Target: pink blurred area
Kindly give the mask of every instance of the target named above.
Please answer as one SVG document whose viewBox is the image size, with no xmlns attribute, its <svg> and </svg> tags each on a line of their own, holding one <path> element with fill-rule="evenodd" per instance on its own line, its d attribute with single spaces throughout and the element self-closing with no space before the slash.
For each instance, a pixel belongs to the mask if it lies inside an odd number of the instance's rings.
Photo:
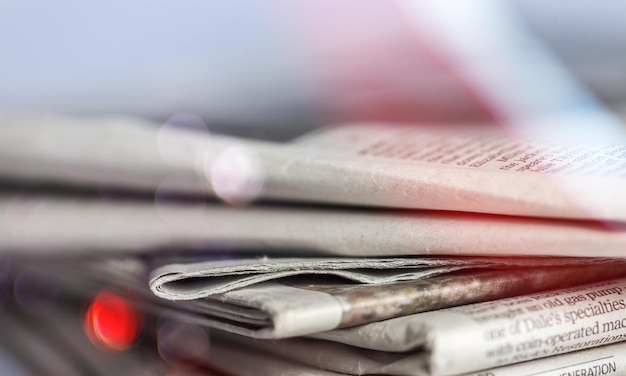
<svg viewBox="0 0 626 376">
<path fill-rule="evenodd" d="M 469 121 L 489 118 L 441 58 L 424 44 L 422 39 L 430 36 L 416 34 L 394 2 L 367 1 L 363 2 L 356 1 L 334 2 L 322 1 L 318 2 L 298 2 L 281 4 L 281 19 L 300 32 L 294 36 L 299 39 L 316 75 L 325 84 L 324 107 L 341 121 Z"/>
</svg>

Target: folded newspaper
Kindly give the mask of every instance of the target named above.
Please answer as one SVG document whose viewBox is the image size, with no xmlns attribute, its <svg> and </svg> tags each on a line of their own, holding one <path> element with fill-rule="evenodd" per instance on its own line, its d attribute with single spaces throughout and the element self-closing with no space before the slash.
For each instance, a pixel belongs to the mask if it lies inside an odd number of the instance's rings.
<svg viewBox="0 0 626 376">
<path fill-rule="evenodd" d="M 215 336 L 215 353 L 237 359 L 229 344 L 240 341 L 242 350 L 259 346 L 251 356 L 263 365 L 264 355 L 321 374 L 398 373 L 449 376 L 497 367 L 625 340 L 626 324 L 623 319 L 625 280 L 470 305 L 466 304 L 625 275 L 623 262 L 590 257 L 626 257 L 626 142 L 620 138 L 605 144 L 569 143 L 558 138 L 526 139 L 482 125 L 398 127 L 381 124 L 340 126 L 314 132 L 284 144 L 239 139 L 128 118 L 91 119 L 46 115 L 0 114 L 0 179 L 5 185 L 0 192 L 0 256 L 54 258 L 60 254 L 76 256 L 77 262 L 57 263 L 59 277 L 87 292 L 100 278 L 141 297 L 136 304 L 156 313 L 252 337 L 271 338 L 312 335 L 318 338 L 259 343 L 247 338 Z M 167 253 L 228 252 L 232 257 L 266 253 L 267 259 L 226 260 L 215 263 L 168 263 Z M 512 256 L 586 256 L 579 260 L 556 259 L 488 261 L 458 256 Z M 136 255 L 128 269 L 114 267 L 123 259 L 87 266 L 78 258 Z M 624 366 L 610 360 L 611 353 L 602 353 L 587 363 L 612 372 Z M 258 200 L 332 204 L 341 206 L 242 205 Z M 160 267 L 151 271 L 150 289 L 163 299 L 148 296 L 144 260 L 152 261 L 161 256 Z M 562 355 L 564 369 L 578 367 L 568 355 Z M 206 195 L 236 205 L 226 206 L 207 201 Z M 454 256 L 458 259 L 406 257 L 402 256 Z"/>
<path fill-rule="evenodd" d="M 609 270 L 616 269 L 615 264 L 621 267 L 626 266 L 626 262 L 618 259 L 598 258 L 504 258 L 468 257 L 444 258 L 440 257 L 366 258 L 343 257 L 309 258 L 262 257 L 258 258 L 234 258 L 229 255 L 216 255 L 212 261 L 171 263 L 167 257 L 157 257 L 155 261 L 160 264 L 167 263 L 151 272 L 150 283 L 152 291 L 158 296 L 172 300 L 192 300 L 226 292 L 266 281 L 301 275 L 318 276 L 335 276 L 349 281 L 367 284 L 383 284 L 395 282 L 413 281 L 440 274 L 471 268 L 497 268 L 584 265 L 594 264 L 601 265 Z"/>
<path fill-rule="evenodd" d="M 423 357 L 426 369 L 430 374 L 443 376 L 456 375 L 570 352 L 609 344 L 626 340 L 626 321 L 624 317 L 626 285 L 626 279 L 622 278 L 584 286 L 546 292 L 416 314 L 345 329 L 338 329 L 314 335 L 318 338 L 366 349 Z"/>
<path fill-rule="evenodd" d="M 514 137 L 495 127 L 479 126 L 393 127 L 382 124 L 343 126 L 315 132 L 285 144 L 245 140 L 186 130 L 167 123 L 163 125 L 130 118 L 89 119 L 46 115 L 26 115 L 2 113 L 0 117 L 0 177 L 19 182 L 43 182 L 215 196 L 233 203 L 247 202 L 259 198 L 384 207 L 429 209 L 545 217 L 583 218 L 626 221 L 626 143 L 623 139 L 611 140 L 612 144 L 586 144 L 565 142 L 557 138 L 530 140 Z"/>
<path fill-rule="evenodd" d="M 626 338 L 622 315 L 626 279 L 581 286 L 419 314 L 318 334 L 319 339 L 303 338 L 270 341 L 254 339 L 211 330 L 211 346 L 205 353 L 191 352 L 183 355 L 194 356 L 191 360 L 239 375 L 265 374 L 280 375 L 296 374 L 330 375 L 334 374 L 449 375 L 485 369 L 497 376 L 543 373 L 550 375 L 579 370 L 601 374 L 621 372 L 624 366 L 621 360 L 625 352 L 623 344 L 563 355 L 557 354 L 606 344 Z M 51 262 L 50 276 L 83 295 L 90 283 L 97 287 L 99 283 L 89 278 L 81 282 L 81 276 L 101 277 L 112 284 L 110 288 L 131 296 L 142 287 L 130 283 L 141 274 L 144 264 L 138 259 L 134 263 L 111 258 L 102 262 L 90 259 Z M 537 273 L 523 268 L 514 273 L 518 281 L 511 284 L 502 281 L 485 286 L 488 290 L 502 288 L 505 296 L 510 287 L 517 285 L 517 293 L 540 286 L 576 283 L 600 276 L 610 277 L 611 271 L 585 274 L 577 264 L 566 274 Z M 207 324 L 191 311 L 169 305 L 153 306 L 150 300 L 137 300 L 138 306 L 160 318 L 159 323 L 171 316 L 184 325 Z M 461 279 L 447 287 L 448 291 L 456 291 L 457 299 L 480 290 L 482 279 L 478 278 L 474 283 Z M 539 360 L 507 366 L 505 365 L 534 357 L 549 356 L 549 362 Z M 234 363 L 229 360 L 244 358 L 250 361 Z M 607 267 L 606 263 L 590 267 Z M 615 273 L 624 267 L 616 265 Z M 248 368 L 253 360 L 255 370 Z M 387 289 L 380 289 L 378 294 L 383 294 Z M 526 274 L 529 278 L 518 279 Z"/>
<path fill-rule="evenodd" d="M 217 367 L 238 374 L 247 374 L 244 365 L 223 360 L 253 355 L 256 368 L 260 373 L 270 370 L 287 375 L 289 370 L 309 371 L 313 374 L 342 374 L 359 375 L 378 374 L 401 375 L 460 375 L 472 372 L 476 375 L 583 375 L 624 374 L 626 363 L 626 327 L 623 312 L 626 307 L 623 295 L 626 291 L 626 280 L 620 279 L 590 285 L 417 314 L 352 328 L 331 331 L 317 336 L 325 341 L 302 338 L 274 341 L 262 341 L 231 335 L 215 333 L 212 352 L 204 360 Z"/>
<path fill-rule="evenodd" d="M 342 327 L 348 327 L 415 313 L 590 282 L 620 276 L 626 276 L 626 262 L 607 259 L 472 259 L 354 259 L 270 260 L 242 260 L 168 265 L 152 271 L 151 288 L 155 295 L 168 300 L 185 300 L 176 303 L 177 308 L 196 315 L 192 321 L 243 335 L 260 338 L 280 338 L 306 335 Z M 334 275 L 368 284 L 358 284 L 320 278 L 319 274 Z M 370 278 L 381 270 L 385 272 L 385 279 Z M 318 277 L 307 279 L 286 277 L 295 275 Z M 357 275 L 344 275 L 348 271 Z M 453 272 L 461 269 L 468 269 L 462 272 Z"/>
<path fill-rule="evenodd" d="M 95 197 L 73 197 L 40 194 L 33 195 L 0 194 L 0 252 L 24 255 L 106 255 L 170 251 L 230 251 L 234 254 L 253 250 L 265 254 L 289 252 L 293 256 L 317 254 L 361 257 L 414 255 L 491 255 L 495 256 L 528 255 L 607 257 L 624 257 L 626 248 L 626 223 L 545 219 L 435 211 L 387 211 L 350 208 L 323 208 L 270 205 L 238 208 L 192 200 L 182 201 L 164 201 L 150 198 L 114 199 Z"/>
<path fill-rule="evenodd" d="M 308 269 L 298 271 L 299 277 L 306 277 L 308 273 L 316 278 L 292 278 L 265 272 L 277 269 L 274 265 L 281 264 L 271 259 L 253 259 L 246 265 L 244 259 L 235 263 L 239 272 L 246 269 L 249 274 L 221 275 L 230 281 L 243 280 L 243 284 L 225 286 L 231 291 L 220 293 L 225 287 L 204 277 L 197 279 L 199 289 L 189 291 L 184 283 L 178 288 L 167 286 L 181 279 L 165 282 L 160 278 L 168 276 L 167 270 L 195 271 L 200 264 L 205 268 L 208 263 L 169 265 L 152 271 L 151 289 L 161 298 L 154 297 L 145 281 L 156 258 L 152 255 L 148 257 L 118 257 L 112 258 L 92 257 L 57 259 L 38 259 L 52 280 L 62 281 L 83 293 L 103 284 L 117 288 L 121 294 L 127 294 L 145 309 L 188 321 L 253 337 L 274 338 L 310 334 L 340 327 L 347 327 L 435 309 L 512 296 L 559 287 L 572 286 L 613 277 L 626 275 L 626 260 L 587 258 L 455 258 L 397 259 L 392 263 L 366 259 L 369 265 L 422 265 L 426 275 L 448 271 L 443 275 L 404 282 L 375 284 L 353 283 L 342 280 L 319 278 L 318 272 L 335 271 L 322 269 L 334 261 L 343 265 L 342 259 L 329 258 L 320 263 L 312 263 L 316 258 L 291 259 L 282 266 L 308 265 Z M 213 263 L 214 269 L 201 275 L 224 273 L 227 268 L 220 261 Z M 29 261 L 22 258 L 14 258 L 12 264 L 15 273 Z M 363 264 L 361 260 L 344 262 L 348 267 Z M 157 255 L 156 263 L 170 262 L 167 256 L 163 262 Z M 257 282 L 269 278 L 277 278 L 269 282 Z M 399 274 L 410 273 L 410 269 L 403 269 Z M 184 273 L 177 273 L 177 278 L 183 278 Z"/>
</svg>

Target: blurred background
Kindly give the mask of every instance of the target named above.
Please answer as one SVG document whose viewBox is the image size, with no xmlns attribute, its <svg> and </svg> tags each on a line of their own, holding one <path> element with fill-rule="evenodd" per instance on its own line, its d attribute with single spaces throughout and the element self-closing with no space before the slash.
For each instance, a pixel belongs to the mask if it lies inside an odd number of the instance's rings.
<svg viewBox="0 0 626 376">
<path fill-rule="evenodd" d="M 42 110 L 81 114 L 128 114 L 163 120 L 179 112 L 198 114 L 213 129 L 259 137 L 286 138 L 318 125 L 350 121 L 439 122 L 492 120 L 512 111 L 513 116 L 541 110 L 559 111 L 589 102 L 589 97 L 614 111 L 623 112 L 626 105 L 626 3 L 617 0 L 495 1 L 484 0 L 452 5 L 432 1 L 324 0 L 247 2 L 243 1 L 110 1 L 97 3 L 74 0 L 45 1 L 29 0 L 0 0 L 0 108 L 12 110 Z"/>
</svg>

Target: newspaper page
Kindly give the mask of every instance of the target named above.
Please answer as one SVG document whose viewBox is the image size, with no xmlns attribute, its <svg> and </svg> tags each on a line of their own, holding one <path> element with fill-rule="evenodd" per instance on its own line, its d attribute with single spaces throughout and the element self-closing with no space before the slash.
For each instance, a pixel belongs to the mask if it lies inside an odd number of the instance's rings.
<svg viewBox="0 0 626 376">
<path fill-rule="evenodd" d="M 339 329 L 315 335 L 320 338 L 378 351 L 403 352 L 424 348 L 428 356 L 428 368 L 433 375 L 453 375 L 481 370 L 619 342 L 626 339 L 626 319 L 624 319 L 626 279 L 618 279 L 595 284 L 451 308 L 412 315 L 345 329 Z"/>
<path fill-rule="evenodd" d="M 150 286 L 155 295 L 170 300 L 192 300 L 230 291 L 262 282 L 295 276 L 333 276 L 352 282 L 367 284 L 381 284 L 405 281 L 413 281 L 440 274 L 470 268 L 498 268 L 554 266 L 592 264 L 624 264 L 623 259 L 597 258 L 570 258 L 564 257 L 552 258 L 478 257 L 405 257 L 401 258 L 311 257 L 269 257 L 265 255 L 257 258 L 237 257 L 230 255 L 215 255 L 203 257 L 213 260 L 203 261 L 185 262 L 186 257 L 170 256 L 152 257 L 151 264 L 162 264 L 150 273 Z M 177 262 L 170 261 L 173 257 Z"/>
<path fill-rule="evenodd" d="M 303 136 L 293 144 L 313 150 L 334 150 L 361 159 L 351 166 L 352 170 L 363 170 L 364 164 L 369 166 L 360 183 L 368 188 L 370 199 L 382 206 L 419 208 L 551 217 L 624 219 L 620 214 L 626 207 L 626 202 L 621 194 L 626 187 L 626 147 L 622 144 L 585 144 L 586 140 L 562 140 L 566 135 L 556 138 L 527 139 L 515 137 L 494 126 L 469 125 L 400 127 L 382 124 L 338 126 Z M 347 182 L 359 177 L 342 177 Z"/>
<path fill-rule="evenodd" d="M 151 273 L 150 286 L 155 295 L 172 300 L 192 300 L 230 291 L 262 282 L 300 275 L 319 276 L 335 276 L 349 281 L 370 284 L 378 284 L 421 279 L 430 276 L 469 267 L 479 267 L 481 262 L 485 262 L 487 267 L 494 262 L 487 258 L 446 259 L 438 258 L 352 258 L 348 257 L 336 258 L 284 258 L 264 256 L 260 258 L 236 258 L 190 263 L 174 263 L 159 267 Z M 506 265 L 506 258 L 502 263 Z"/>
<path fill-rule="evenodd" d="M 28 196 L 0 195 L 0 253 L 15 253 L 23 255 L 84 254 L 92 255 L 157 252 L 168 250 L 238 252 L 289 253 L 293 256 L 320 254 L 360 257 L 385 256 L 447 255 L 554 256 L 624 257 L 626 246 L 626 225 L 619 223 L 601 223 L 428 211 L 387 211 L 362 209 L 265 206 L 233 207 L 194 201 L 165 201 L 159 200 L 83 198 L 37 195 Z"/>
<path fill-rule="evenodd" d="M 333 329 L 353 326 L 436 309 L 496 299 L 562 287 L 584 284 L 613 277 L 626 276 L 625 262 L 607 262 L 591 259 L 583 264 L 545 266 L 539 261 L 534 267 L 528 264 L 512 268 L 512 263 L 500 270 L 479 269 L 427 278 L 417 281 L 376 285 L 358 285 L 313 278 L 308 280 L 288 279 L 262 283 L 218 294 L 204 294 L 204 298 L 190 301 L 178 301 L 172 305 L 212 320 L 228 322 L 229 327 L 217 326 L 235 333 L 258 338 L 284 338 L 312 334 Z M 185 285 L 178 290 L 158 292 L 158 296 L 168 300 L 180 299 Z M 189 296 L 183 298 L 203 296 L 194 287 Z"/>
<path fill-rule="evenodd" d="M 186 130 L 167 123 L 163 125 L 127 118 L 91 119 L 71 118 L 54 115 L 18 115 L 0 114 L 0 176 L 4 179 L 33 182 L 48 182 L 199 195 L 212 195 L 231 203 L 245 203 L 261 198 L 369 206 L 446 210 L 530 216 L 626 220 L 626 145 L 592 145 L 561 143 L 554 141 L 519 140 L 493 127 L 468 125 L 451 127 L 441 126 L 433 127 L 419 126 L 399 128 L 385 125 L 343 126 L 312 134 L 290 143 L 283 144 L 237 139 Z"/>
<path fill-rule="evenodd" d="M 204 194 L 211 191 L 211 182 L 204 174 L 204 162 L 235 142 L 229 138 L 210 135 L 206 129 L 191 130 L 181 127 L 161 125 L 142 119 L 124 117 L 90 118 L 71 117 L 51 114 L 26 114 L 0 113 L 0 176 L 5 179 L 37 183 L 48 182 L 69 185 L 106 187 L 151 191 L 160 190 L 178 192 L 186 194 Z"/>
<path fill-rule="evenodd" d="M 270 342 L 216 333 L 213 337 L 213 348 L 216 352 L 207 356 L 204 360 L 210 364 L 238 375 L 253 374 L 245 372 L 239 362 L 221 362 L 221 354 L 229 354 L 229 359 L 240 358 L 254 355 L 258 374 L 269 374 L 277 376 L 299 374 L 309 374 L 314 375 L 318 372 L 336 372 L 343 375 L 379 375 L 404 376 L 431 376 L 427 363 L 427 354 L 419 351 L 408 353 L 387 353 L 361 349 L 336 343 L 303 338 L 281 340 Z M 505 366 L 486 369 L 463 376 L 529 376 L 533 375 L 552 376 L 581 376 L 626 375 L 626 342 L 621 342 L 594 348 L 572 352 Z"/>
<path fill-rule="evenodd" d="M 619 342 L 614 344 L 583 350 L 563 354 L 507 366 L 499 367 L 488 370 L 491 374 L 485 375 L 485 371 L 474 373 L 470 376 L 528 376 L 532 375 L 551 376 L 581 376 L 626 375 L 626 342 Z"/>
<path fill-rule="evenodd" d="M 255 374 L 290 375 L 289 371 L 307 375 L 357 374 L 425 375 L 426 365 L 425 354 L 420 352 L 398 353 L 372 351 L 338 343 L 302 338 L 276 341 L 258 340 L 230 335 L 223 332 L 210 331 L 211 346 L 204 354 L 193 351 L 184 355 L 199 355 L 192 359 L 235 374 Z M 624 349 L 616 346 L 602 346 L 588 356 L 586 350 L 560 356 L 546 358 L 543 363 L 532 361 L 512 366 L 489 369 L 495 376 L 520 375 L 527 376 L 536 372 L 544 372 L 549 375 L 581 376 L 575 374 L 576 370 L 586 369 L 587 375 L 621 374 L 624 369 L 620 359 L 625 359 Z M 66 263 L 58 263 L 58 267 L 66 272 L 57 273 L 57 268 L 50 269 L 52 280 L 63 283 L 64 289 L 78 290 L 78 296 L 85 296 L 86 282 L 93 283 L 90 279 L 80 282 L 80 275 L 94 275 L 91 271 L 95 267 L 103 273 L 115 271 L 115 275 L 134 275 L 138 272 L 134 268 L 121 272 L 113 268 L 115 263 L 106 267 L 99 267 L 95 259 L 86 262 Z M 188 325 L 196 331 L 206 330 L 204 325 L 200 320 L 193 321 L 194 313 L 180 309 L 175 309 L 171 306 L 155 306 L 148 300 L 137 306 L 161 318 L 174 317 L 179 325 Z M 127 288 L 134 286 L 123 279 L 117 280 L 107 275 L 99 286 L 119 285 L 127 287 L 118 291 L 124 297 Z M 165 350 L 176 348 L 171 342 L 172 338 L 168 336 L 164 348 L 162 336 L 159 348 Z M 243 358 L 254 359 L 255 369 L 250 368 L 250 362 L 234 362 L 230 360 Z M 10 339 L 13 326 L 7 326 L 8 333 L 1 332 L 3 339 Z M 178 340 L 189 340 L 183 336 Z M 80 268 L 81 263 L 88 266 Z M 96 282 L 93 287 L 97 289 Z"/>
</svg>

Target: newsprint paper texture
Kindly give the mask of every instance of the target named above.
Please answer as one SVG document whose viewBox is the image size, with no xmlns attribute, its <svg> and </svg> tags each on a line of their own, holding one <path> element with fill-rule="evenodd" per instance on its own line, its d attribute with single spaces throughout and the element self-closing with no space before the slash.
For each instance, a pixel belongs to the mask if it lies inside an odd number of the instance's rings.
<svg viewBox="0 0 626 376">
<path fill-rule="evenodd" d="M 233 207 L 194 201 L 172 201 L 149 198 L 115 199 L 92 197 L 77 198 L 61 196 L 0 194 L 0 253 L 14 253 L 22 255 L 104 255 L 155 252 L 162 250 L 196 251 L 219 250 L 290 254 L 294 256 L 318 254 L 358 257 L 436 255 L 511 256 L 534 255 L 604 257 L 626 257 L 626 223 L 579 221 L 531 218 L 434 211 L 391 211 L 339 208 L 323 208 L 284 206 L 265 206 Z"/>
<path fill-rule="evenodd" d="M 394 127 L 385 124 L 341 126 L 313 133 L 286 144 L 237 139 L 131 118 L 75 118 L 46 114 L 20 114 L 0 113 L 0 176 L 5 180 L 116 188 L 153 192 L 158 191 L 200 196 L 211 195 L 233 203 L 249 202 L 259 198 L 385 207 L 445 210 L 529 216 L 618 220 L 626 220 L 626 143 L 622 137 L 588 145 L 583 142 L 564 141 L 559 137 L 528 140 L 507 135 L 504 130 L 483 125 Z"/>
<path fill-rule="evenodd" d="M 340 343 L 307 338 L 296 338 L 284 340 L 258 340 L 218 331 L 210 331 L 211 350 L 192 360 L 238 375 L 329 375 L 352 374 L 426 375 L 427 358 L 420 348 L 407 352 L 383 352 L 346 345 Z M 550 376 L 581 376 L 585 376 L 620 375 L 625 373 L 626 348 L 622 343 L 552 357 L 541 360 L 488 369 L 494 375 L 478 372 L 473 376 L 528 376 L 539 374 Z M 111 264 L 103 266 L 101 262 L 82 261 L 70 263 L 52 262 L 51 277 L 60 278 L 64 290 L 78 291 L 78 296 L 82 297 L 89 288 L 96 292 L 101 284 L 83 276 L 102 276 L 104 281 L 111 281 L 121 289 L 116 289 L 122 296 L 130 286 L 131 294 L 140 293 L 142 286 L 135 284 L 135 275 L 141 275 L 141 262 L 133 263 L 130 258 L 123 261 L 111 260 Z M 144 309 L 159 316 L 164 313 L 187 323 L 203 324 L 191 319 L 192 315 L 175 308 L 174 304 L 155 306 L 148 302 Z M 575 295 L 586 294 L 583 290 L 578 291 L 568 290 Z M 199 330 L 203 330 L 193 324 L 186 324 Z M 551 293 L 549 298 L 560 297 Z M 110 275 L 118 275 L 117 280 Z M 243 358 L 250 360 L 242 363 Z"/>
<path fill-rule="evenodd" d="M 348 257 L 336 258 L 271 258 L 266 256 L 259 258 L 237 258 L 200 262 L 167 264 L 152 271 L 149 285 L 156 296 L 171 300 L 192 300 L 226 292 L 266 281 L 298 275 L 336 276 L 349 281 L 371 284 L 378 284 L 421 279 L 430 276 L 471 267 L 507 266 L 516 261 L 504 258 L 500 261 L 489 258 L 355 258 Z M 583 261 L 575 258 L 557 258 L 555 262 L 559 265 Z M 538 259 L 536 265 L 540 265 L 542 260 Z M 599 259 L 601 263 L 610 259 Z M 528 263 L 532 265 L 534 260 L 529 260 Z M 551 262 L 552 258 L 545 261 Z"/>
<path fill-rule="evenodd" d="M 416 314 L 350 328 L 334 330 L 314 335 L 319 338 L 377 351 L 401 353 L 421 349 L 426 354 L 427 366 L 433 375 L 448 376 L 501 366 L 609 344 L 626 340 L 626 279 L 618 279 L 589 285 L 481 303 Z"/>
<path fill-rule="evenodd" d="M 212 260 L 202 261 L 184 261 L 194 256 L 171 256 L 152 257 L 149 264 L 162 264 L 150 272 L 150 286 L 155 295 L 171 300 L 192 300 L 230 291 L 262 282 L 282 278 L 301 275 L 318 276 L 335 276 L 349 281 L 367 284 L 380 284 L 405 281 L 413 281 L 440 274 L 468 268 L 501 268 L 609 264 L 608 270 L 616 269 L 615 264 L 626 266 L 626 261 L 619 259 L 602 258 L 538 257 L 533 258 L 509 257 L 400 257 L 393 258 L 317 257 L 270 257 L 266 256 L 254 258 L 236 257 L 228 255 L 204 256 Z"/>
<path fill-rule="evenodd" d="M 414 281 L 368 285 L 339 282 L 330 282 L 317 276 L 308 280 L 296 279 L 281 279 L 274 282 L 265 282 L 216 294 L 209 278 L 194 278 L 189 286 L 184 280 L 179 282 L 179 287 L 156 285 L 150 286 L 156 295 L 168 300 L 195 299 L 175 302 L 177 307 L 196 316 L 195 320 L 203 321 L 207 325 L 243 335 L 259 338 L 281 338 L 308 335 L 333 329 L 353 326 L 431 310 L 478 302 L 596 281 L 626 275 L 626 263 L 614 261 L 608 264 L 603 260 L 598 260 L 590 259 L 584 264 L 556 265 L 557 261 L 546 260 L 545 264 L 554 263 L 547 268 L 540 260 L 533 260 L 537 266 L 530 266 L 530 262 L 516 268 L 513 261 L 500 265 L 501 269 L 489 270 L 482 269 L 453 273 Z M 496 265 L 492 262 L 484 265 Z"/>
<path fill-rule="evenodd" d="M 345 375 L 431 376 L 426 360 L 426 354 L 418 352 L 400 354 L 376 352 L 324 341 L 302 338 L 269 342 L 215 333 L 212 338 L 212 347 L 210 352 L 198 360 L 218 369 L 238 375 L 245 376 L 267 375 L 278 376 L 306 375 L 310 376 Z M 626 375 L 626 341 L 612 344 L 499 367 L 489 368 L 472 373 L 458 374 L 465 376 L 618 376 Z M 252 362 L 240 362 L 245 358 Z"/>
</svg>

